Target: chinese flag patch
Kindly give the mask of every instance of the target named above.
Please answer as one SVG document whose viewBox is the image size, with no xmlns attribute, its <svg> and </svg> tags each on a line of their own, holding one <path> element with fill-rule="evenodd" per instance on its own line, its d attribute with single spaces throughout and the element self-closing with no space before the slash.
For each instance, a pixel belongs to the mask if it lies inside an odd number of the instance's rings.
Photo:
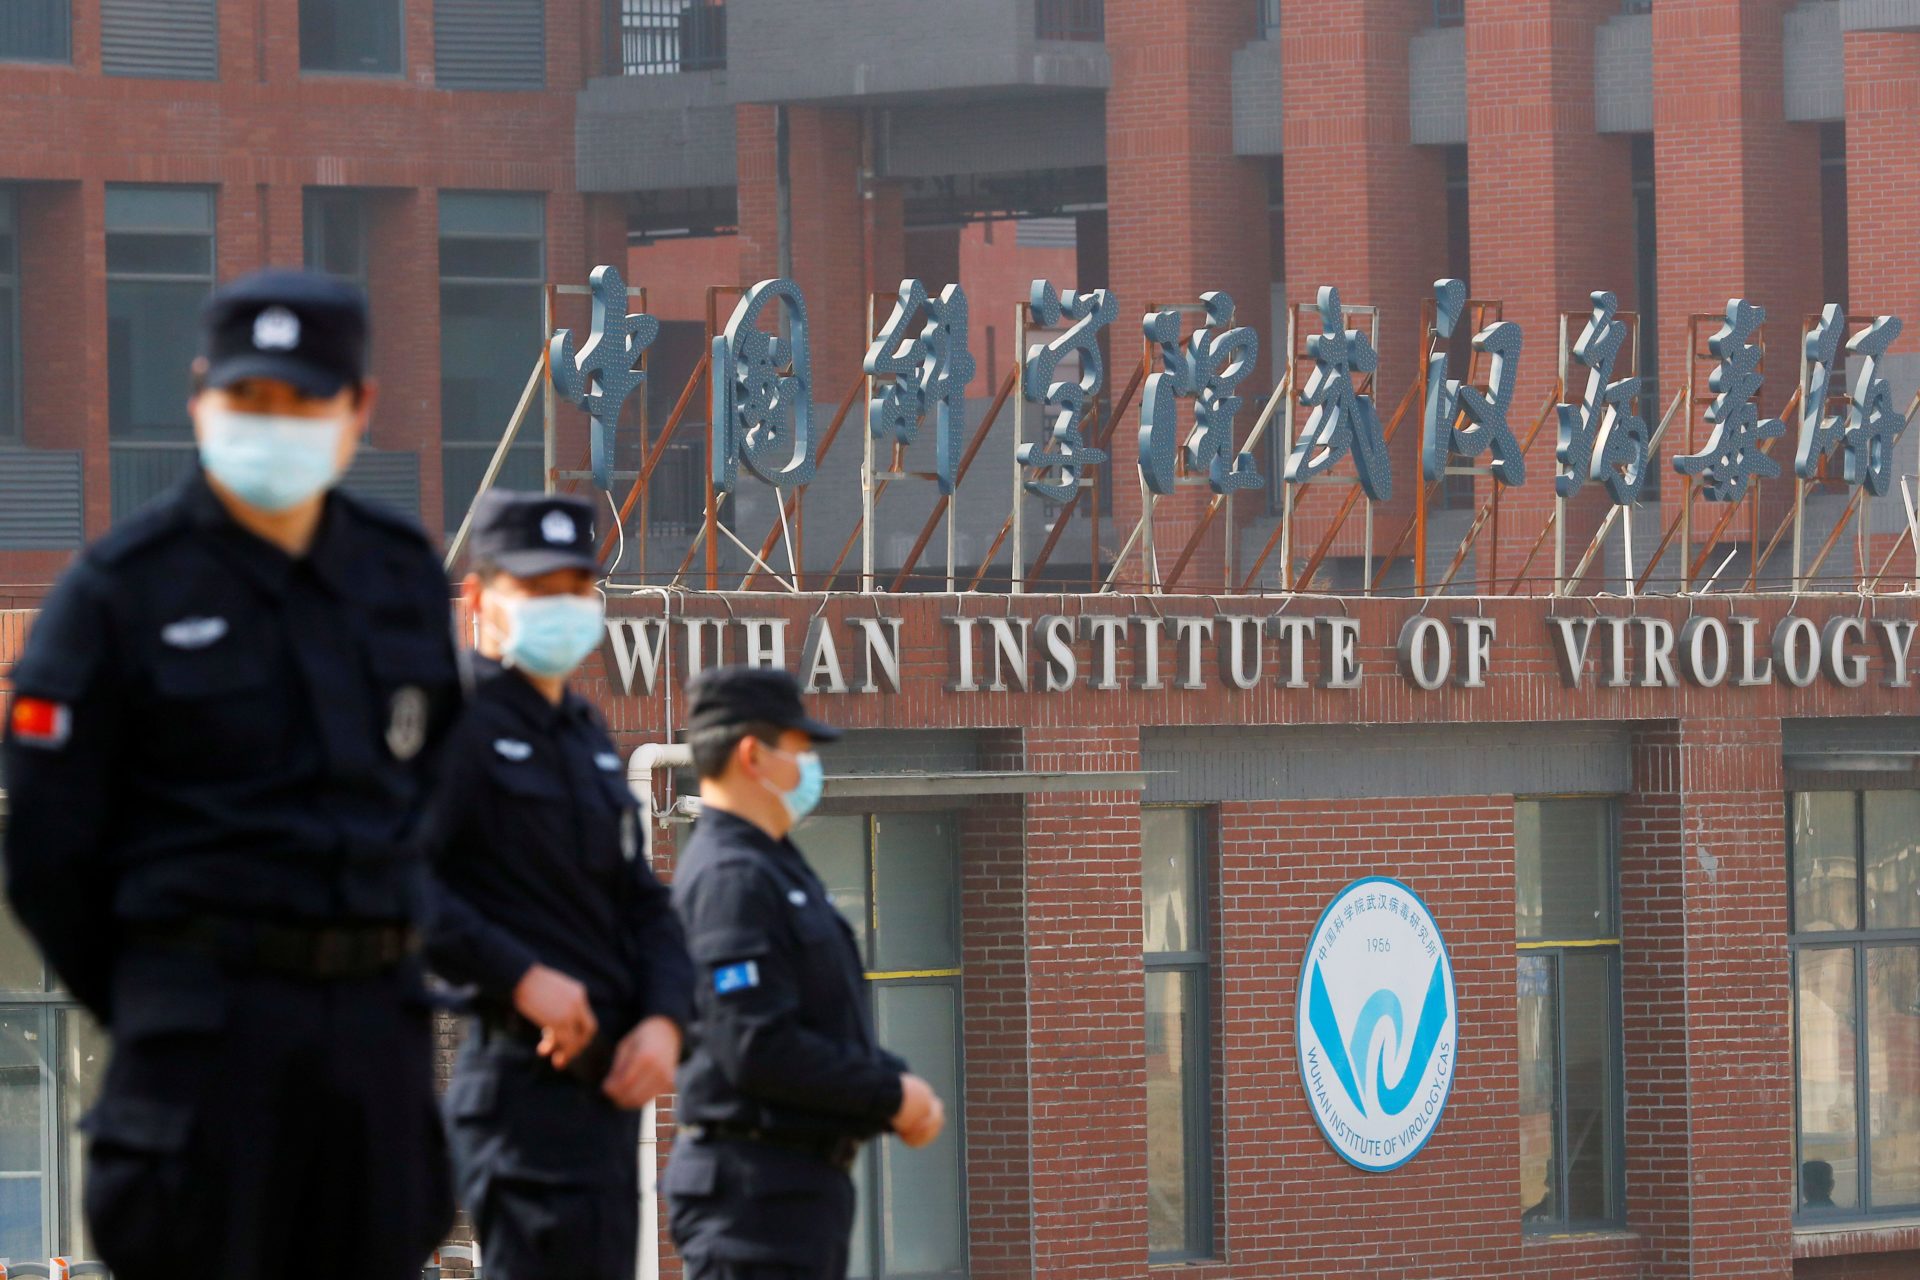
<svg viewBox="0 0 1920 1280">
<path fill-rule="evenodd" d="M 12 704 L 10 719 L 11 734 L 15 741 L 23 744 L 58 749 L 65 744 L 69 736 L 71 724 L 70 708 L 64 704 L 36 697 L 20 696 Z"/>
</svg>

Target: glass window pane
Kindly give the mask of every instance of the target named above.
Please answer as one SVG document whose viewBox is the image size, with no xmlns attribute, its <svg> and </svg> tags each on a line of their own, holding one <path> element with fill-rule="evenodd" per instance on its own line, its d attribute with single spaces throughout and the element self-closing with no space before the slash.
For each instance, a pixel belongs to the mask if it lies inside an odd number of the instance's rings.
<svg viewBox="0 0 1920 1280">
<path fill-rule="evenodd" d="M 44 1231 L 46 1181 L 43 1160 L 43 1132 L 47 1077 L 47 1010 L 16 1006 L 0 1011 L 0 1257 L 22 1260 L 45 1259 L 48 1255 Z"/>
<path fill-rule="evenodd" d="M 506 285 L 443 285 L 441 289 L 441 362 L 443 435 L 448 439 L 499 442 L 529 375 L 542 356 L 542 296 L 539 287 Z"/>
<path fill-rule="evenodd" d="M 1201 1252 L 1205 1243 L 1197 1240 L 1202 1208 L 1193 1192 L 1198 1178 L 1207 1176 L 1200 1163 L 1206 1145 L 1199 1128 L 1205 1122 L 1198 1103 L 1205 1085 L 1199 972 L 1186 969 L 1150 970 L 1146 975 L 1146 1128 L 1149 1248 L 1151 1254 Z"/>
<path fill-rule="evenodd" d="M 1617 1059 L 1613 956 L 1605 952 L 1569 953 L 1560 957 L 1567 1155 L 1566 1214 L 1571 1222 L 1612 1222 L 1619 1217 L 1613 1152 L 1619 1149 Z"/>
<path fill-rule="evenodd" d="M 1521 940 L 1585 940 L 1615 936 L 1611 863 L 1611 801 L 1598 797 L 1517 801 L 1515 812 L 1516 887 L 1516 931 Z"/>
<path fill-rule="evenodd" d="M 358 191 L 310 190 L 306 193 L 304 262 L 308 269 L 327 273 L 364 287 L 367 279 L 367 223 L 364 197 Z"/>
<path fill-rule="evenodd" d="M 18 370 L 19 366 L 19 334 L 17 325 L 18 293 L 10 284 L 0 281 L 0 436 L 17 436 L 20 431 Z M 4 238 L 0 238 L 0 252 L 5 252 Z M 0 259 L 0 267 L 4 267 L 4 261 Z"/>
<path fill-rule="evenodd" d="M 1518 973 L 1520 1202 L 1523 1222 L 1560 1221 L 1562 1212 L 1556 1196 L 1555 1155 L 1557 1072 L 1557 1016 L 1554 974 L 1555 956 L 1532 953 L 1518 956 Z"/>
<path fill-rule="evenodd" d="M 85 1168 L 85 1140 L 79 1129 L 80 1117 L 96 1103 L 108 1056 L 108 1037 L 91 1017 L 78 1008 L 61 1008 L 58 1013 L 61 1052 L 60 1093 L 60 1132 L 64 1165 L 60 1179 L 62 1239 L 58 1244 L 64 1255 L 89 1259 L 97 1256 L 86 1227 L 82 1204 Z"/>
<path fill-rule="evenodd" d="M 137 233 L 112 233 L 107 240 L 107 269 L 110 274 L 121 276 L 185 276 L 208 277 L 213 274 L 212 239 L 205 234 Z"/>
<path fill-rule="evenodd" d="M 443 238 L 440 243 L 441 275 L 446 278 L 526 280 L 539 282 L 542 272 L 543 245 L 536 239 L 475 239 Z"/>
<path fill-rule="evenodd" d="M 1168 808 L 1143 808 L 1141 812 L 1142 834 L 1142 886 L 1144 950 L 1150 953 L 1196 951 L 1204 946 L 1199 929 L 1199 863 L 1193 810 Z"/>
<path fill-rule="evenodd" d="M 212 233 L 214 228 L 213 193 L 203 188 L 125 185 L 114 184 L 105 189 L 106 232 L 110 235 L 126 231 Z"/>
<path fill-rule="evenodd" d="M 871 1239 L 871 1209 L 876 1197 L 880 1143 L 873 1143 L 862 1156 L 853 1173 L 856 1197 L 854 1223 L 849 1256 L 849 1280 L 869 1280 L 873 1277 Z"/>
<path fill-rule="evenodd" d="M 1794 906 L 1794 930 L 1801 932 L 1858 928 L 1858 872 L 1855 792 L 1804 792 L 1793 795 L 1790 833 Z"/>
<path fill-rule="evenodd" d="M 795 841 L 827 890 L 834 905 L 851 928 L 860 945 L 863 963 L 872 968 L 869 952 L 869 820 L 865 815 L 849 816 L 810 817 L 796 829 Z"/>
<path fill-rule="evenodd" d="M 400 21 L 398 0 L 300 0 L 300 56 L 302 69 L 366 74 L 397 73 L 400 69 Z"/>
<path fill-rule="evenodd" d="M 473 235 L 517 235 L 539 238 L 544 236 L 543 197 L 537 194 L 442 191 L 438 198 L 439 229 L 442 236 Z"/>
<path fill-rule="evenodd" d="M 68 61 L 70 56 L 70 21 L 68 0 L 7 0 L 0 7 L 0 58 L 39 61 Z"/>
<path fill-rule="evenodd" d="M 1868 1019 L 1868 1124 L 1871 1159 L 1869 1196 L 1873 1209 L 1920 1205 L 1920 946 L 1875 947 L 1866 951 Z"/>
<path fill-rule="evenodd" d="M 895 1141 L 882 1146 L 884 1275 L 941 1275 L 960 1272 L 965 1264 L 965 1211 L 961 1150 L 958 990 L 951 984 L 884 983 L 876 988 L 878 1033 L 884 1046 L 905 1058 L 915 1072 L 923 1076 L 949 1106 L 947 1128 L 933 1145 L 914 1151 Z"/>
<path fill-rule="evenodd" d="M 956 832 L 951 814 L 883 814 L 875 819 L 875 877 L 878 895 L 874 968 L 883 971 L 914 971 L 958 967 L 961 961 L 958 919 Z"/>
<path fill-rule="evenodd" d="M 1854 952 L 1843 949 L 1800 949 L 1797 954 L 1797 1032 L 1796 1039 L 1801 1171 L 1801 1210 L 1808 1212 L 1858 1208 L 1858 1163 L 1855 1022 Z"/>
<path fill-rule="evenodd" d="M 199 309 L 209 290 L 201 284 L 113 281 L 108 286 L 109 324 L 108 342 L 110 431 L 114 437 L 136 436 L 187 441 L 191 435 L 186 403 L 190 393 L 190 367 L 199 350 Z"/>
<path fill-rule="evenodd" d="M 1869 791 L 1864 793 L 1864 843 L 1868 928 L 1920 928 L 1920 790 Z"/>
</svg>

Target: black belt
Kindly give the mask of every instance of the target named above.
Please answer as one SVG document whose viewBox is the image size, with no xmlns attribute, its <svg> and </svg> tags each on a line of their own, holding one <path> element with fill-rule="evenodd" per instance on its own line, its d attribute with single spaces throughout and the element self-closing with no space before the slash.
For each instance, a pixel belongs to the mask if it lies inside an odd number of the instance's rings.
<svg viewBox="0 0 1920 1280">
<path fill-rule="evenodd" d="M 682 1125 L 679 1130 L 693 1141 L 725 1140 L 745 1142 L 800 1152 L 824 1161 L 843 1173 L 851 1170 L 863 1145 L 861 1140 L 844 1136 L 834 1137 L 809 1135 L 767 1130 L 744 1124 L 719 1123 Z"/>
<path fill-rule="evenodd" d="M 371 977 L 391 971 L 420 950 L 416 930 L 401 924 L 293 924 L 201 915 L 177 921 L 134 925 L 130 933 L 135 942 L 212 959 L 225 967 L 316 980 L 341 980 Z"/>
</svg>

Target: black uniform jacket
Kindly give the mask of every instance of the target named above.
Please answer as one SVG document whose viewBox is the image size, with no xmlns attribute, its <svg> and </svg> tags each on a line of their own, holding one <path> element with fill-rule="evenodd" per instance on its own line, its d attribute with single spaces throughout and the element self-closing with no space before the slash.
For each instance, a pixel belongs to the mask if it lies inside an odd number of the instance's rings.
<svg viewBox="0 0 1920 1280">
<path fill-rule="evenodd" d="M 873 1031 L 866 982 L 855 940 L 821 884 L 791 840 L 775 840 L 757 826 L 724 810 L 706 809 L 676 866 L 673 895 L 694 961 L 696 1014 L 690 1053 L 678 1076 L 677 1124 L 746 1125 L 796 1137 L 869 1137 L 886 1130 L 901 1104 L 903 1061 L 879 1048 Z"/>
<path fill-rule="evenodd" d="M 426 879 L 414 838 L 432 768 L 461 699 L 444 572 L 423 533 L 409 521 L 337 491 L 328 496 L 315 543 L 298 559 L 238 526 L 199 473 L 87 550 L 51 593 L 12 674 L 15 702 L 4 758 L 10 807 L 6 846 L 7 889 L 21 918 L 75 997 L 110 1024 L 109 985 L 123 925 L 219 915 L 315 924 L 414 922 L 422 912 Z"/>
<path fill-rule="evenodd" d="M 444 978 L 477 987 L 483 1012 L 505 1013 L 520 977 L 536 962 L 564 972 L 586 986 L 603 1034 L 615 1039 L 645 1017 L 663 1014 L 685 1028 L 691 1020 L 691 967 L 667 891 L 651 873 L 642 854 L 637 802 L 628 787 L 625 766 L 592 705 L 570 690 L 556 706 L 521 675 L 479 657 L 471 703 L 451 737 L 444 784 L 432 803 L 427 835 L 438 883 L 428 957 Z"/>
</svg>

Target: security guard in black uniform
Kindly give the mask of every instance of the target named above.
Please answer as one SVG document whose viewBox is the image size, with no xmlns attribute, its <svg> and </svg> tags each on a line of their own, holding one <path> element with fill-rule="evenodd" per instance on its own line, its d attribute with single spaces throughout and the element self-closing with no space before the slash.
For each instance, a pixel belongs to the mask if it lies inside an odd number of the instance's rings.
<svg viewBox="0 0 1920 1280">
<path fill-rule="evenodd" d="M 806 716 L 796 680 L 784 671 L 735 667 L 704 673 L 695 683 L 687 736 L 701 780 L 702 814 L 677 866 L 672 893 L 696 964 L 695 1017 L 691 1052 L 679 1075 L 675 1117 L 680 1133 L 662 1185 L 670 1200 L 670 1227 L 690 1280 L 843 1280 L 847 1272 L 855 1193 L 849 1174 L 863 1141 L 891 1129 L 914 1148 L 933 1142 L 944 1123 L 943 1105 L 929 1086 L 876 1044 L 859 953 L 853 936 L 788 834 L 820 799 L 823 775 L 812 744 L 833 741 L 840 731 Z"/>
<path fill-rule="evenodd" d="M 567 678 L 603 637 L 591 504 L 579 498 L 493 491 L 477 504 L 464 598 L 478 628 L 475 688 L 449 748 L 446 783 L 435 798 L 429 832 L 439 887 L 428 955 L 441 976 L 476 987 L 478 1017 L 447 1095 L 450 1136 L 462 1199 L 475 1219 L 487 1274 L 500 1280 L 632 1280 L 638 1236 L 640 1109 L 670 1085 L 691 1011 L 691 966 L 667 892 L 648 869 L 623 761 L 590 703 L 567 688 Z"/>
<path fill-rule="evenodd" d="M 114 1047 L 99 1101 L 82 1126 L 90 1137 L 85 1205 L 97 1251 L 121 1277 L 412 1277 L 451 1221 L 451 1187 L 433 1090 L 430 1020 L 416 938 L 428 878 L 415 841 L 429 775 L 461 699 L 444 573 L 417 526 L 335 489 L 368 422 L 375 390 L 365 377 L 366 309 L 357 291 L 316 275 L 272 270 L 241 279 L 210 298 L 190 409 L 202 466 L 180 488 L 86 550 L 50 596 L 15 671 L 5 761 L 12 810 L 6 850 L 8 893 L 63 983 L 110 1031 Z"/>
</svg>

